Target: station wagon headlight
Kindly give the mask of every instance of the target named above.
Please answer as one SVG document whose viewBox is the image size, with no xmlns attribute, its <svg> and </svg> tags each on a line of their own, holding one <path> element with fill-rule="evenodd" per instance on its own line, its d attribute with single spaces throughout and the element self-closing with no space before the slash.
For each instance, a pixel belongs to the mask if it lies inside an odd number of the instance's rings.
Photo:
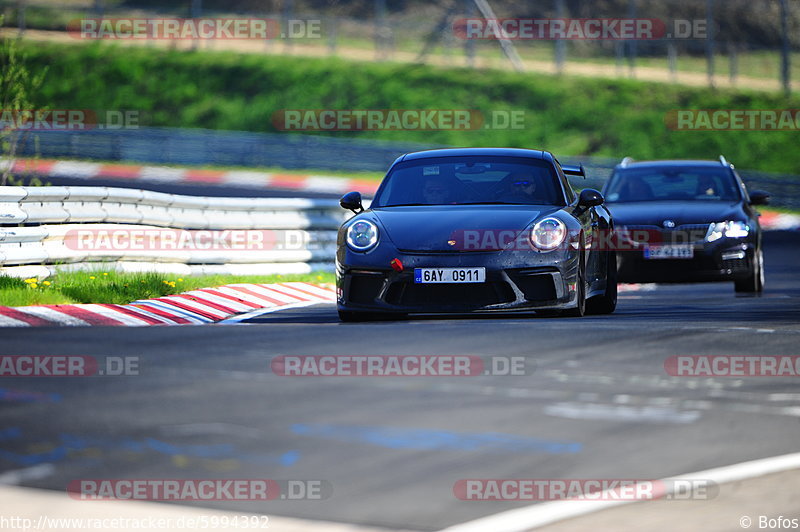
<svg viewBox="0 0 800 532">
<path fill-rule="evenodd" d="M 350 248 L 356 251 L 363 252 L 372 248 L 378 243 L 378 228 L 373 222 L 366 220 L 359 220 L 349 226 L 346 236 L 347 243 Z"/>
<path fill-rule="evenodd" d="M 557 218 L 551 217 L 539 221 L 533 227 L 530 238 L 533 245 L 539 250 L 548 251 L 555 249 L 563 243 L 567 234 L 567 229 L 564 223 Z"/>
<path fill-rule="evenodd" d="M 713 242 L 723 237 L 732 238 L 743 238 L 748 236 L 750 228 L 745 222 L 733 221 L 727 221 L 725 222 L 719 222 L 710 224 L 706 237 L 706 242 Z"/>
</svg>

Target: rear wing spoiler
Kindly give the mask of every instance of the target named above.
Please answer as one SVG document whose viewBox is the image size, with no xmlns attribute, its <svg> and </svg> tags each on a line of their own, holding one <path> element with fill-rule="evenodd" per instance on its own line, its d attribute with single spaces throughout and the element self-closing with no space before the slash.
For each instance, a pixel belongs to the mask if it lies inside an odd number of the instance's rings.
<svg viewBox="0 0 800 532">
<path fill-rule="evenodd" d="M 586 178 L 586 174 L 583 164 L 576 165 L 562 165 L 563 172 L 567 175 L 579 176 L 584 178 Z"/>
</svg>

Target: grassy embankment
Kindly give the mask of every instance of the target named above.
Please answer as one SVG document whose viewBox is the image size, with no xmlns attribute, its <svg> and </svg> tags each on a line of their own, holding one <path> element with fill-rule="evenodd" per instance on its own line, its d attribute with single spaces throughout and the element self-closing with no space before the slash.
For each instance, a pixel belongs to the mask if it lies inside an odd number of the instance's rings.
<svg viewBox="0 0 800 532">
<path fill-rule="evenodd" d="M 105 44 L 56 45 L 40 43 L 25 46 L 33 68 L 50 67 L 38 103 L 54 108 L 135 109 L 147 116 L 148 125 L 250 131 L 274 131 L 273 113 L 282 109 L 475 109 L 491 120 L 493 112 L 521 111 L 524 115 L 524 128 L 429 131 L 381 131 L 328 133 L 339 136 L 470 146 L 539 147 L 563 156 L 580 155 L 645 158 L 708 158 L 723 153 L 741 168 L 800 174 L 800 150 L 796 150 L 797 131 L 758 131 L 690 132 L 669 130 L 664 121 L 669 111 L 677 109 L 800 109 L 800 95 L 787 98 L 779 94 L 695 88 L 630 80 L 595 79 L 392 63 L 351 62 L 329 58 L 321 59 L 209 51 L 191 52 L 140 47 L 128 48 Z"/>
<path fill-rule="evenodd" d="M 306 274 L 256 276 L 215 275 L 207 276 L 182 277 L 175 275 L 152 273 L 119 273 L 112 271 L 99 271 L 60 273 L 46 279 L 19 279 L 0 276 L 0 306 L 16 306 L 50 304 L 95 303 L 125 304 L 140 299 L 155 298 L 196 289 L 236 283 L 272 283 L 292 281 L 301 281 L 315 283 L 334 283 L 333 273 L 321 272 Z"/>
</svg>

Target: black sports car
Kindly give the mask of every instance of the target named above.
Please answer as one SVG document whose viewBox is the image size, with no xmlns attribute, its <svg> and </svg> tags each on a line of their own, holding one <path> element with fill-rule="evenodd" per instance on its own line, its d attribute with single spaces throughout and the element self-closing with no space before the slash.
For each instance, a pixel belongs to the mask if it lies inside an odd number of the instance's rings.
<svg viewBox="0 0 800 532">
<path fill-rule="evenodd" d="M 618 165 L 604 188 L 604 194 L 617 226 L 619 267 L 619 279 L 623 282 L 683 282 L 734 281 L 736 292 L 762 292 L 764 284 L 764 264 L 758 215 L 753 206 L 767 203 L 770 195 L 762 190 L 749 193 L 732 165 L 721 155 L 719 161 L 693 161 L 683 160 L 635 162 L 628 158 Z"/>
<path fill-rule="evenodd" d="M 585 312 L 610 313 L 616 307 L 617 289 L 614 251 L 590 246 L 595 233 L 612 230 L 612 219 L 598 190 L 586 189 L 577 197 L 564 174 L 583 175 L 583 167 L 562 166 L 550 152 L 520 149 L 478 148 L 433 150 L 402 155 L 391 166 L 368 209 L 363 211 L 360 193 L 350 192 L 341 199 L 341 206 L 357 213 L 339 229 L 336 264 L 339 317 L 345 322 L 412 313 L 465 313 L 479 311 L 535 310 L 542 313 L 582 316 Z"/>
</svg>

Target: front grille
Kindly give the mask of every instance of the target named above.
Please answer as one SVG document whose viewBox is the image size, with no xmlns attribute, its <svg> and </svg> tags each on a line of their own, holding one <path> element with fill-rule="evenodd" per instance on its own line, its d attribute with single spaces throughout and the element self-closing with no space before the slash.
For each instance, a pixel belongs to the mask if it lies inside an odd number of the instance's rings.
<svg viewBox="0 0 800 532">
<path fill-rule="evenodd" d="M 635 239 L 641 243 L 648 242 L 652 244 L 685 244 L 704 241 L 710 224 L 687 224 L 679 225 L 674 228 L 665 228 L 653 225 L 629 225 L 624 227 L 630 232 L 646 232 L 646 236 L 640 233 L 632 236 L 638 237 Z"/>
<path fill-rule="evenodd" d="M 750 262 L 747 258 L 740 259 L 722 260 L 722 269 L 729 269 L 733 271 L 743 271 L 747 270 L 750 266 Z"/>
<path fill-rule="evenodd" d="M 452 307 L 480 307 L 497 304 L 513 302 L 515 298 L 513 290 L 506 282 L 499 282 L 452 284 L 419 284 L 411 282 L 396 282 L 391 285 L 386 295 L 387 303 L 401 306 L 422 307 L 427 306 Z"/>
<path fill-rule="evenodd" d="M 377 297 L 383 284 L 384 279 L 383 275 L 377 274 L 352 274 L 350 277 L 350 282 L 348 296 L 348 300 L 354 303 L 369 304 L 374 303 L 375 298 Z"/>
</svg>

